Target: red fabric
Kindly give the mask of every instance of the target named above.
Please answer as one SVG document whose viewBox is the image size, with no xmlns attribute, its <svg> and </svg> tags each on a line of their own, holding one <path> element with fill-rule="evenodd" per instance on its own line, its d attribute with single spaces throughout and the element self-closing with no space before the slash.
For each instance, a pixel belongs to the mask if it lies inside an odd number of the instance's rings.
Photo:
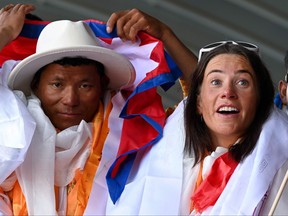
<svg viewBox="0 0 288 216">
<path fill-rule="evenodd" d="M 152 120 L 161 127 L 164 127 L 166 116 L 160 95 L 157 92 L 156 86 L 160 84 L 156 84 L 157 80 L 153 84 L 152 80 L 161 74 L 168 73 L 170 69 L 166 61 L 163 48 L 163 44 L 158 40 L 145 33 L 138 34 L 141 40 L 140 46 L 148 45 L 154 42 L 158 44 L 151 51 L 150 59 L 151 59 L 159 63 L 158 67 L 147 73 L 145 78 L 141 81 L 140 85 L 150 80 L 150 84 L 146 85 L 145 90 L 146 91 L 140 90 L 131 97 L 130 96 L 125 115 L 130 115 L 134 117 L 124 119 L 120 145 L 117 155 L 119 158 L 115 164 L 112 174 L 112 179 L 116 176 L 121 165 L 128 156 L 127 152 L 134 152 L 142 148 L 150 146 L 152 141 L 159 139 L 159 134 L 160 132 L 162 137 L 162 128 L 161 131 L 156 130 L 157 126 L 153 127 Z M 144 116 L 146 116 L 151 119 L 150 123 Z"/>
<path fill-rule="evenodd" d="M 17 39 L 17 40 L 12 41 L 11 43 L 3 48 L 0 55 L 0 66 L 7 60 L 13 59 L 14 60 L 21 60 L 34 53 L 35 53 L 36 47 L 37 39 L 32 39 L 24 37 L 19 36 Z"/>
<path fill-rule="evenodd" d="M 120 145 L 118 152 L 118 155 L 123 155 L 117 162 L 112 172 L 112 177 L 115 177 L 122 163 L 127 157 L 127 152 L 131 152 L 139 149 L 143 147 L 149 143 L 153 140 L 155 140 L 160 133 L 153 127 L 151 127 L 150 123 L 145 120 L 141 114 L 147 115 L 163 127 L 165 122 L 166 117 L 165 112 L 162 105 L 160 96 L 155 92 L 158 91 L 154 88 L 141 93 L 137 94 L 132 98 L 127 110 L 128 114 L 133 113 L 138 113 L 132 118 L 124 120 Z M 147 103 L 148 98 L 151 102 Z"/>
<path fill-rule="evenodd" d="M 215 161 L 207 177 L 206 178 L 197 189 L 191 198 L 193 203 L 194 208 L 197 212 L 201 213 L 207 208 L 214 205 L 218 199 L 225 187 L 230 178 L 238 164 L 227 152 L 215 160 Z"/>
<path fill-rule="evenodd" d="M 36 45 L 38 37 L 41 31 L 49 22 L 49 21 L 26 20 L 25 20 L 25 22 L 22 30 L 19 36 L 14 40 L 3 48 L 0 52 L 0 67 L 2 67 L 3 63 L 7 60 L 22 60 L 27 57 L 35 53 L 36 49 Z"/>
</svg>

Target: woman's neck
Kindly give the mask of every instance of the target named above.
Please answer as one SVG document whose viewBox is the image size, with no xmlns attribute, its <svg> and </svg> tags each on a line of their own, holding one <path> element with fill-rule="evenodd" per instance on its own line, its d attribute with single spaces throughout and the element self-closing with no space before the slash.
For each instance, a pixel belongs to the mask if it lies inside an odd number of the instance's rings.
<svg viewBox="0 0 288 216">
<path fill-rule="evenodd" d="M 235 144 L 239 140 L 239 136 L 235 136 L 219 135 L 215 135 L 213 136 L 212 137 L 212 145 L 214 149 L 214 151 L 217 147 L 221 147 L 228 148 Z"/>
</svg>

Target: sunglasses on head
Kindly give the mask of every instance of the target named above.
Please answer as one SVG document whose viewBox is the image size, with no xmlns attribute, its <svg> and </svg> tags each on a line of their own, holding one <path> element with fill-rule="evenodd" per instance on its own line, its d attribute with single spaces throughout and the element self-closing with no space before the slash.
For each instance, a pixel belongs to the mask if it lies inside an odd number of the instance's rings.
<svg viewBox="0 0 288 216">
<path fill-rule="evenodd" d="M 249 50 L 253 51 L 257 53 L 259 53 L 259 48 L 255 45 L 251 43 L 240 41 L 221 41 L 219 42 L 215 42 L 207 45 L 200 49 L 199 53 L 199 57 L 198 60 L 199 62 L 203 54 L 211 51 L 219 47 L 228 43 L 241 46 Z"/>
</svg>

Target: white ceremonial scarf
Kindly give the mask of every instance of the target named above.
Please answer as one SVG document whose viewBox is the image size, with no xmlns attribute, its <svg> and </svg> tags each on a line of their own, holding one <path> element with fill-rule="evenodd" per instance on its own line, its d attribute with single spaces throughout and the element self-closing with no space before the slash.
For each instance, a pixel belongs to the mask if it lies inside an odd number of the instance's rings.
<svg viewBox="0 0 288 216">
<path fill-rule="evenodd" d="M 36 123 L 30 114 L 27 110 L 25 103 L 27 101 L 23 101 L 10 90 L 7 85 L 7 79 L 10 72 L 14 66 L 16 62 L 14 61 L 8 61 L 4 63 L 4 64 L 0 74 L 0 184 L 23 162 L 25 157 L 33 135 L 36 127 Z"/>
<path fill-rule="evenodd" d="M 106 211 L 96 212 L 96 206 L 100 203 L 104 205 L 107 199 L 107 188 L 105 191 L 105 178 L 98 182 L 103 182 L 102 193 L 94 194 L 95 198 L 90 204 L 89 212 L 86 208 L 86 215 L 178 215 L 183 204 L 181 206 L 181 190 L 183 178 L 183 149 L 184 141 L 183 114 L 183 101 L 168 119 L 164 128 L 164 136 L 148 153 L 144 152 L 142 160 L 135 163 L 126 186 L 119 200 L 114 205 L 108 196 Z M 283 116 L 278 110 L 274 110 L 266 123 L 265 123 L 256 147 L 252 153 L 236 169 L 223 192 L 214 206 L 203 213 L 203 215 L 252 215 L 271 184 L 274 176 L 280 167 L 284 164 L 288 157 L 288 122 L 287 117 Z M 97 195 L 101 195 L 97 200 Z M 185 207 L 190 204 L 186 203 Z"/>
<path fill-rule="evenodd" d="M 27 153 L 26 159 L 16 171 L 17 177 L 25 197 L 29 215 L 65 215 L 66 213 L 67 197 L 66 186 L 70 183 L 74 176 L 76 170 L 83 168 L 90 152 L 91 142 L 92 137 L 91 132 L 91 125 L 82 120 L 79 126 L 74 126 L 66 129 L 57 134 L 55 129 L 48 118 L 44 113 L 41 107 L 39 99 L 33 96 L 28 101 L 28 109 L 35 119 L 37 124 L 35 136 L 34 134 L 31 145 Z M 54 184 L 60 186 L 59 191 L 59 210 L 57 214 L 55 201 Z"/>
<path fill-rule="evenodd" d="M 116 157 L 119 146 L 119 137 L 121 137 L 122 126 L 123 124 L 123 119 L 118 117 L 125 103 L 125 100 L 120 92 L 115 95 L 111 99 L 109 94 L 107 98 L 105 98 L 106 102 L 103 104 L 108 104 L 108 100 L 112 99 L 113 108 L 109 116 L 108 124 L 109 132 L 104 144 L 100 163 L 98 167 L 94 178 L 92 187 L 88 201 L 84 214 L 88 216 L 93 215 L 106 215 L 106 205 L 109 198 L 108 190 L 106 182 L 106 175 L 110 167 L 114 161 Z"/>
<path fill-rule="evenodd" d="M 278 171 L 288 159 L 288 117 L 282 112 L 275 108 L 272 114 L 264 125 L 256 146 L 252 153 L 244 161 L 238 165 L 230 179 L 221 195 L 214 206 L 208 209 L 210 215 L 252 215 L 272 183 L 275 175 Z M 203 211 L 203 215 L 207 215 L 207 213 Z"/>
<path fill-rule="evenodd" d="M 263 205 L 259 206 L 260 207 L 254 215 L 267 215 L 269 214 L 274 203 L 281 184 L 282 184 L 285 175 L 288 169 L 288 159 L 286 162 L 280 169 L 277 173 L 273 180 L 273 183 L 267 194 L 269 195 L 263 199 Z M 286 182 L 286 186 L 283 189 L 282 193 L 275 207 L 273 214 L 278 216 L 282 215 L 286 215 L 287 216 L 288 212 L 288 185 Z"/>
<path fill-rule="evenodd" d="M 124 191 L 115 205 L 114 205 L 108 195 L 108 200 L 105 215 L 178 215 L 180 204 L 182 182 L 183 164 L 183 141 L 184 137 L 183 122 L 183 103 L 180 103 L 174 112 L 168 118 L 163 131 L 163 138 L 148 151 L 140 152 L 137 155 L 134 163 Z"/>
<path fill-rule="evenodd" d="M 7 83 L 8 77 L 10 72 L 16 64 L 18 62 L 10 60 L 12 61 L 6 61 L 3 65 L 0 72 L 0 143 L 0 184 L 3 191 L 8 191 L 12 189 L 16 180 L 16 174 L 13 172 L 24 160 L 36 127 L 36 123 L 28 111 L 25 104 L 26 100 L 22 100 L 9 89 Z M 8 196 L 0 193 L 0 215 L 12 215 L 12 207 Z"/>
</svg>

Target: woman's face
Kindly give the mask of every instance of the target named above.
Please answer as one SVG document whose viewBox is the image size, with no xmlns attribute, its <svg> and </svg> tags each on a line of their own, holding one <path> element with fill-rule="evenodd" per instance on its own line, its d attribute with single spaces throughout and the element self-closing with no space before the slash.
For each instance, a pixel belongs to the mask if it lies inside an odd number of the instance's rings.
<svg viewBox="0 0 288 216">
<path fill-rule="evenodd" d="M 220 54 L 211 59 L 206 68 L 203 81 L 200 89 L 200 93 L 198 97 L 198 113 L 203 116 L 203 119 L 209 129 L 213 141 L 213 145 L 215 148 L 218 146 L 228 147 L 234 144 L 244 133 L 253 120 L 255 115 L 258 96 L 254 71 L 248 60 L 246 60 L 244 56 L 233 54 Z"/>
</svg>

